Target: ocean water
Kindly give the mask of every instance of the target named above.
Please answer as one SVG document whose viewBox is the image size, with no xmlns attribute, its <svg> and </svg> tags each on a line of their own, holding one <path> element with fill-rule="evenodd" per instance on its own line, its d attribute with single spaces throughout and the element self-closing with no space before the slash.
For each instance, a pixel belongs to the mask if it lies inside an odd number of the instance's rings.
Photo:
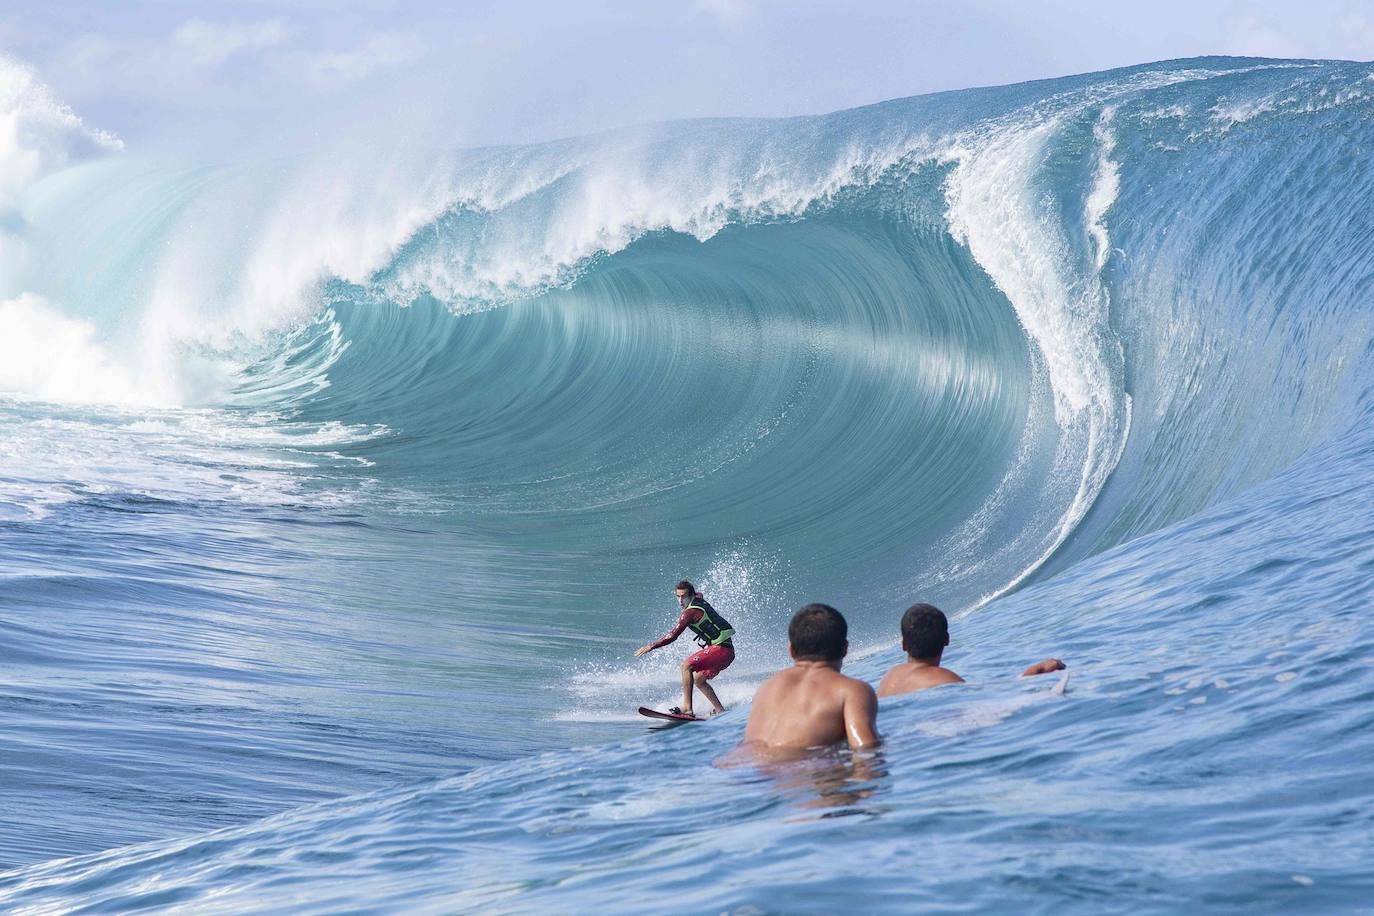
<svg viewBox="0 0 1374 916">
<path fill-rule="evenodd" d="M 901 100 L 811 118 L 675 122 L 525 148 L 397 149 L 368 138 L 311 155 L 215 157 L 174 144 L 128 144 L 81 121 L 18 63 L 0 62 L 0 102 L 19 129 L 0 137 L 0 785 L 0 907 L 23 910 L 564 911 L 1358 911 L 1374 901 L 1374 625 L 1369 622 L 1374 559 L 1374 65 L 1215 57 Z M 938 603 L 954 616 L 949 661 L 971 684 L 883 702 L 881 751 L 761 767 L 732 759 L 756 684 L 786 662 L 785 621 L 807 600 L 833 602 L 851 621 L 850 672 L 875 681 L 896 658 L 897 618 L 915 600 Z M 672 701 L 680 648 L 630 657 L 676 616 L 671 586 L 690 577 L 738 628 L 739 659 L 716 683 L 731 712 L 706 724 L 652 732 L 633 709 Z M 1069 662 L 1068 680 L 1012 676 L 1049 653 Z"/>
</svg>

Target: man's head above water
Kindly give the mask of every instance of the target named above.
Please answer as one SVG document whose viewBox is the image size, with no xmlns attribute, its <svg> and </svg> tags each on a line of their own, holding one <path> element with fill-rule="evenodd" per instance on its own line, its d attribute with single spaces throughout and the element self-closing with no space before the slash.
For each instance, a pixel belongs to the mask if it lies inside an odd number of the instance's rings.
<svg viewBox="0 0 1374 916">
<path fill-rule="evenodd" d="M 812 603 L 801 608 L 793 617 L 790 623 L 788 633 L 791 657 L 796 661 L 816 661 L 838 663 L 846 656 L 848 648 L 846 620 L 836 609 L 826 604 Z"/>
<path fill-rule="evenodd" d="M 878 696 L 892 696 L 964 681 L 963 677 L 942 665 L 943 653 L 950 643 L 948 619 L 942 611 L 930 604 L 918 603 L 908 608 L 902 617 L 900 623 L 902 647 L 908 657 L 890 669 L 880 681 Z M 1030 676 L 1065 669 L 1064 663 L 1056 658 L 1050 658 L 1026 668 L 1021 676 Z"/>
<path fill-rule="evenodd" d="M 907 609 L 901 620 L 902 647 L 910 658 L 938 660 L 950 642 L 947 616 L 931 604 L 919 603 Z"/>
</svg>

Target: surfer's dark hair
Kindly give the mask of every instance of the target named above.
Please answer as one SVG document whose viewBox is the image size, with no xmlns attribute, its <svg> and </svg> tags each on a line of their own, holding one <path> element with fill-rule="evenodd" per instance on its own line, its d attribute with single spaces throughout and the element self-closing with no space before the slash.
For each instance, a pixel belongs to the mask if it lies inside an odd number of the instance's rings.
<svg viewBox="0 0 1374 916">
<path fill-rule="evenodd" d="M 794 659 L 798 661 L 837 661 L 843 658 L 847 651 L 847 624 L 843 616 L 834 608 L 825 604 L 813 603 L 805 606 L 795 613 L 789 625 L 788 636 Z"/>
<path fill-rule="evenodd" d="M 689 595 L 695 595 L 696 591 L 692 583 L 686 580 L 682 580 L 675 586 L 675 590 L 680 590 L 684 591 Z"/>
<path fill-rule="evenodd" d="M 945 614 L 933 605 L 921 603 L 909 607 L 901 619 L 902 647 L 911 658 L 929 658 L 940 654 L 949 643 L 948 621 Z"/>
</svg>

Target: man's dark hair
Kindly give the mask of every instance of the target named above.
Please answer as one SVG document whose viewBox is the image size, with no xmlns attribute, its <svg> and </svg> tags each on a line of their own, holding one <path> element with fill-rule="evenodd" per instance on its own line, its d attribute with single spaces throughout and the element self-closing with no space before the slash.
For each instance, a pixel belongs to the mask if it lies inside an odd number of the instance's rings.
<svg viewBox="0 0 1374 916">
<path fill-rule="evenodd" d="M 686 592 L 689 597 L 696 594 L 695 588 L 690 581 L 682 580 L 675 586 L 675 590 L 682 590 Z"/>
<path fill-rule="evenodd" d="M 902 645 L 907 654 L 914 658 L 928 658 L 938 655 L 949 643 L 948 621 L 944 613 L 930 604 L 919 603 L 910 607 L 904 614 L 901 621 Z"/>
<path fill-rule="evenodd" d="M 838 661 L 846 655 L 847 623 L 841 614 L 834 608 L 825 604 L 813 603 L 805 606 L 795 613 L 789 625 L 788 634 L 794 659 L 800 661 Z"/>
</svg>

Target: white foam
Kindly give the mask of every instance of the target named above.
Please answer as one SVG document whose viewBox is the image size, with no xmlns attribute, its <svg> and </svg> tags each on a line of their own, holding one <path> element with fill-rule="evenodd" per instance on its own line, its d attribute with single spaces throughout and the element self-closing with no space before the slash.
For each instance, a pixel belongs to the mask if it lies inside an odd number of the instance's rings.
<svg viewBox="0 0 1374 916">
<path fill-rule="evenodd" d="M 1059 436 L 1048 477 L 1039 487 L 1060 506 L 1048 527 L 1027 526 L 1012 543 L 990 551 L 980 543 L 990 532 L 1007 529 L 996 522 L 1007 494 L 1019 491 L 1037 422 L 1027 422 L 1016 460 L 994 494 L 968 522 L 950 536 L 947 546 L 978 557 L 985 566 L 1007 555 L 1035 557 L 1008 580 L 964 609 L 965 614 L 1014 589 L 1042 566 L 1067 539 L 1091 507 L 1123 453 L 1131 425 L 1131 400 L 1118 381 L 1123 352 L 1108 323 L 1109 298 L 1100 274 L 1111 251 L 1105 220 L 1120 188 L 1119 170 L 1110 156 L 1116 143 L 1110 127 L 1117 98 L 1169 85 L 1251 71 L 1305 66 L 1278 64 L 1223 71 L 1191 70 L 1139 73 L 1118 83 L 1104 83 L 1082 92 L 1071 91 L 981 125 L 953 140 L 940 157 L 953 166 L 946 181 L 947 215 L 952 234 L 965 245 L 1009 301 L 1034 346 L 1032 373 L 1044 367 Z M 1084 222 L 1095 249 L 1092 265 L 1079 265 L 1049 201 L 1037 190 L 1036 178 L 1051 138 L 1079 115 L 1096 107 L 1101 109 L 1093 133 L 1098 145 L 1097 166 L 1084 208 Z"/>
<path fill-rule="evenodd" d="M 1272 95 L 1259 98 L 1225 102 L 1220 103 L 1208 110 L 1212 120 L 1226 129 L 1239 124 L 1243 124 L 1274 110 L 1279 106 L 1280 100 Z"/>
<path fill-rule="evenodd" d="M 1120 187 L 1119 169 L 1112 156 L 1115 146 L 1115 136 L 1110 127 L 1115 114 L 1115 107 L 1106 106 L 1094 127 L 1094 137 L 1097 143 L 1098 155 L 1092 186 L 1085 205 L 1085 220 L 1087 232 L 1095 245 L 1095 266 L 1098 271 L 1102 270 L 1111 251 L 1110 239 L 1105 223 L 1106 214 L 1116 200 Z"/>
<path fill-rule="evenodd" d="M 1044 359 L 1055 397 L 1056 418 L 1062 428 L 1071 425 L 1078 417 L 1106 399 L 1112 386 L 1096 332 L 1100 325 L 1101 303 L 1087 290 L 1075 291 L 1079 279 L 1061 232 L 1034 181 L 1048 141 L 1062 129 L 1064 116 L 1044 118 L 1035 123 L 1010 125 L 967 140 L 947 154 L 954 165 L 946 184 L 949 223 L 955 239 L 965 244 L 1007 298 Z"/>
<path fill-rule="evenodd" d="M 1084 226 L 1095 247 L 1092 265 L 1080 265 L 1052 207 L 1035 182 L 1051 140 L 1084 108 L 1099 101 L 1088 97 L 1055 113 L 1030 112 L 987 125 L 965 137 L 944 155 L 953 165 L 945 185 L 951 231 L 1006 296 L 1036 350 L 1034 357 L 1049 385 L 1059 438 L 1043 491 L 1062 507 L 1048 529 L 1024 531 L 1013 553 L 1035 556 L 1016 576 L 975 603 L 977 607 L 1017 586 L 1055 552 L 1089 509 L 1124 449 L 1130 416 L 1130 402 L 1119 382 L 1121 349 L 1108 324 L 1108 296 L 1099 276 L 1111 250 L 1105 219 L 1119 189 L 1119 176 L 1110 154 L 1115 141 L 1110 130 L 1113 106 L 1103 105 L 1093 132 L 1098 145 L 1097 167 L 1084 206 Z M 987 552 L 974 548 L 982 533 L 1002 527 L 991 523 L 1002 505 L 997 493 L 951 540 L 976 556 Z M 1015 465 L 999 486 L 998 493 L 1016 491 L 1030 445 L 1029 436 L 1040 426 L 1031 415 Z"/>
<path fill-rule="evenodd" d="M 0 399 L 0 518 L 41 520 L 61 505 L 104 494 L 138 495 L 177 501 L 218 502 L 263 506 L 301 504 L 336 506 L 352 503 L 366 488 L 366 480 L 345 470 L 356 466 L 357 459 L 320 448 L 362 442 L 389 434 L 384 427 L 317 424 L 288 420 L 272 414 L 210 409 L 149 411 L 103 405 L 97 412 L 80 408 L 34 409 L 30 402 Z"/>
<path fill-rule="evenodd" d="M 495 220 L 479 245 L 456 244 L 403 268 L 388 284 L 388 294 L 403 299 L 425 292 L 453 302 L 509 299 L 566 281 L 594 256 L 617 253 L 648 233 L 667 229 L 706 241 L 734 220 L 790 218 L 850 187 L 868 182 L 926 142 L 922 136 L 905 136 L 877 145 L 850 144 L 819 161 L 809 162 L 777 140 L 764 139 L 758 147 L 706 143 L 684 137 L 680 145 L 657 142 L 657 128 L 647 128 L 640 134 L 629 133 L 529 150 L 519 162 L 534 179 L 515 183 L 504 173 L 509 165 L 483 160 L 457 167 L 448 206 L 494 214 L 541 194 L 542 200 L 528 203 L 534 219 Z"/>
<path fill-rule="evenodd" d="M 213 361 L 181 359 L 175 375 L 159 371 L 151 362 L 126 358 L 110 348 L 93 323 L 27 290 L 11 290 L 0 304 L 0 392 L 69 403 L 141 404 L 163 406 L 187 401 L 187 391 L 204 390 L 216 372 Z M 0 236 L 4 236 L 0 269 L 6 278 L 16 276 L 28 253 L 26 208 L 33 188 L 42 180 L 79 163 L 122 150 L 123 142 L 109 133 L 87 127 L 71 109 L 56 100 L 28 67 L 0 56 Z"/>
<path fill-rule="evenodd" d="M 0 303 L 0 393 L 27 396 L 44 400 L 71 403 L 135 404 L 156 402 L 156 396 L 144 391 L 126 369 L 116 364 L 96 338 L 95 328 L 88 322 L 62 315 L 40 298 L 31 294 L 25 294 Z"/>
</svg>

